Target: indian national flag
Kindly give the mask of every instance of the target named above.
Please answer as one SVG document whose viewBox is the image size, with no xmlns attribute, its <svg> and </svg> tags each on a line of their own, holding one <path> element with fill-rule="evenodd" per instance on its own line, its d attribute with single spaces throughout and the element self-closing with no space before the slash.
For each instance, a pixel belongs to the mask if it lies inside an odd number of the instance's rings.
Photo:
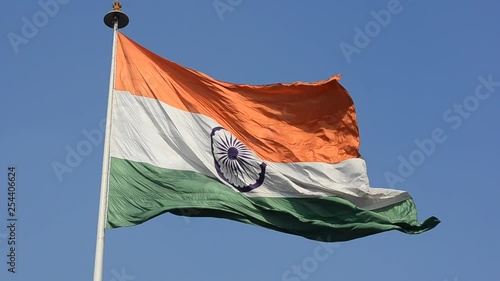
<svg viewBox="0 0 500 281">
<path fill-rule="evenodd" d="M 434 228 L 440 221 L 433 216 L 420 224 L 417 219 L 417 210 L 410 195 L 403 191 L 370 187 L 365 162 L 359 155 L 359 135 L 354 105 L 348 93 L 339 83 L 339 76 L 313 83 L 276 84 L 260 86 L 228 83 L 216 80 L 202 73 L 184 67 L 162 58 L 119 33 L 117 47 L 116 74 L 111 113 L 110 171 L 107 219 L 107 228 L 115 228 L 140 224 L 166 212 L 178 215 L 225 218 L 321 241 L 345 241 L 390 230 L 397 230 L 413 235 Z"/>
</svg>

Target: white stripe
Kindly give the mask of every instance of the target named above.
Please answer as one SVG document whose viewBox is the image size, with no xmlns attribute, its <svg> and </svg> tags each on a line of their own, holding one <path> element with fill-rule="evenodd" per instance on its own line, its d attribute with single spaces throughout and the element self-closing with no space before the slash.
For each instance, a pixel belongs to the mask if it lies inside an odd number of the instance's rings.
<svg viewBox="0 0 500 281">
<path fill-rule="evenodd" d="M 115 91 L 115 97 L 113 113 L 113 127 L 111 142 L 111 157 L 146 163 L 162 168 L 177 170 L 195 171 L 209 176 L 218 178 L 225 183 L 219 176 L 214 165 L 214 159 L 212 155 L 210 134 L 213 128 L 221 125 L 204 115 L 183 111 L 172 107 L 157 100 L 132 95 L 128 92 Z M 253 197 L 303 197 L 340 196 L 363 208 L 374 209 L 387 206 L 409 198 L 405 191 L 370 188 L 364 159 L 359 158 L 347 160 L 337 164 L 300 162 L 296 163 L 284 163 L 266 162 L 267 166 L 264 183 L 258 188 L 242 194 Z"/>
</svg>

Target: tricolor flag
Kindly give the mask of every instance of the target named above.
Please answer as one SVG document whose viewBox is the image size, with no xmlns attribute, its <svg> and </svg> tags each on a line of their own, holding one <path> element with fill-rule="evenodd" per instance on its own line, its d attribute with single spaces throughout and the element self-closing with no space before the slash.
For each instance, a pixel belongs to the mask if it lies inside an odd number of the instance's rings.
<svg viewBox="0 0 500 281">
<path fill-rule="evenodd" d="M 321 241 L 345 241 L 390 230 L 398 230 L 412 235 L 432 229 L 440 222 L 433 216 L 421 223 L 417 220 L 417 210 L 410 195 L 403 191 L 370 187 L 365 162 L 359 155 L 359 135 L 354 105 L 348 93 L 339 83 L 339 76 L 313 83 L 274 84 L 261 86 L 233 84 L 216 80 L 200 72 L 186 68 L 162 58 L 119 33 L 117 47 L 116 74 L 111 113 L 109 198 L 107 213 L 107 228 L 113 228 L 137 225 L 164 213 L 169 212 L 177 215 L 225 218 Z"/>
</svg>

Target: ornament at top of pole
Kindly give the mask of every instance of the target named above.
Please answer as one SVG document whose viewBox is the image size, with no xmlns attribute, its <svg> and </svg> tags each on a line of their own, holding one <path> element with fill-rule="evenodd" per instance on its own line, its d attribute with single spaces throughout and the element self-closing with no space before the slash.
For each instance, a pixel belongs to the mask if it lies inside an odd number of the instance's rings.
<svg viewBox="0 0 500 281">
<path fill-rule="evenodd" d="M 122 5 L 119 1 L 115 1 L 113 4 L 113 7 L 114 11 L 121 11 Z"/>
<path fill-rule="evenodd" d="M 109 27 L 113 29 L 115 21 L 119 22 L 118 23 L 118 30 L 127 26 L 129 22 L 129 19 L 127 15 L 121 11 L 122 5 L 118 0 L 117 0 L 112 4 L 113 10 L 107 13 L 104 18 L 104 23 Z"/>
</svg>

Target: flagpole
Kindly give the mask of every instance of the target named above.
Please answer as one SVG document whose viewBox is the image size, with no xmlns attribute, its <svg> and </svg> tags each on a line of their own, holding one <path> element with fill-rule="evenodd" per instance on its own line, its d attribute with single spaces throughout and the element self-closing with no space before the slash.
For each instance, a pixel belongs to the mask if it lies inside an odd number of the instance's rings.
<svg viewBox="0 0 500 281">
<path fill-rule="evenodd" d="M 127 15 L 121 11 L 122 5 L 116 0 L 113 5 L 113 11 L 108 12 L 104 18 L 104 23 L 109 27 L 113 29 L 113 41 L 111 67 L 106 120 L 106 124 L 104 145 L 102 171 L 100 197 L 97 229 L 96 246 L 94 269 L 94 281 L 102 281 L 103 269 L 104 245 L 108 196 L 110 161 L 110 142 L 111 124 L 113 104 L 113 92 L 115 84 L 116 62 L 116 50 L 118 30 L 128 25 L 129 19 Z"/>
</svg>

